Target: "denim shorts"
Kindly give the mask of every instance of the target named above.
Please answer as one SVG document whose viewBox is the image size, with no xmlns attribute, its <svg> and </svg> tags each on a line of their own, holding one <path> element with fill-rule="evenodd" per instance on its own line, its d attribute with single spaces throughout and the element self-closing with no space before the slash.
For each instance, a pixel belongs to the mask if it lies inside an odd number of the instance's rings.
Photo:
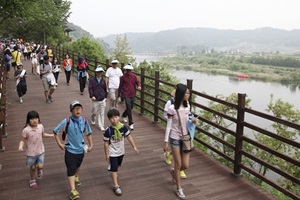
<svg viewBox="0 0 300 200">
<path fill-rule="evenodd" d="M 42 154 L 34 156 L 27 156 L 26 161 L 26 166 L 33 166 L 40 163 L 43 164 L 44 162 L 44 155 L 45 155 L 43 152 Z"/>
<path fill-rule="evenodd" d="M 183 142 L 181 141 L 183 140 L 178 140 L 171 138 L 170 139 L 170 146 L 173 147 L 182 147 Z"/>
</svg>

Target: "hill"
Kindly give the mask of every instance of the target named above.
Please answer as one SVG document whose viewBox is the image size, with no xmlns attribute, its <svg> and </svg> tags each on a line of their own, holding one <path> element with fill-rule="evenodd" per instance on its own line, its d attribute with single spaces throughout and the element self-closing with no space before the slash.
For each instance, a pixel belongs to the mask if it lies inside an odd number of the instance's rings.
<svg viewBox="0 0 300 200">
<path fill-rule="evenodd" d="M 67 25 L 67 27 L 71 30 L 69 34 L 72 39 L 72 40 L 76 40 L 82 37 L 88 37 L 93 38 L 95 39 L 93 35 L 87 31 L 76 25 L 70 22 L 68 22 Z M 109 45 L 106 43 L 101 39 L 97 39 L 101 46 L 104 51 L 104 52 L 108 53 L 110 52 Z"/>
<path fill-rule="evenodd" d="M 174 52 L 181 48 L 208 50 L 212 49 L 226 51 L 235 50 L 233 51 L 252 52 L 274 52 L 278 51 L 282 53 L 300 53 L 300 29 L 291 30 L 291 31 L 266 27 L 264 28 L 260 28 L 253 30 L 225 30 L 209 28 L 180 28 L 176 29 L 150 33 L 151 32 L 143 33 L 125 33 L 132 49 L 134 52 L 147 51 Z M 99 38 L 109 45 L 113 49 L 115 45 L 114 42 L 117 35 L 114 34 Z"/>
</svg>

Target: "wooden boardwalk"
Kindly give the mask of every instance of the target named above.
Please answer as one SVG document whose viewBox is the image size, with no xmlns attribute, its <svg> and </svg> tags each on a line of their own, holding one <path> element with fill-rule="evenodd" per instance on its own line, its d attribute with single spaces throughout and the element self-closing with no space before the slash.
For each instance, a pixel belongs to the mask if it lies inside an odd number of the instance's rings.
<svg viewBox="0 0 300 200">
<path fill-rule="evenodd" d="M 38 189 L 30 189 L 28 185 L 29 175 L 29 169 L 25 167 L 25 154 L 17 150 L 21 131 L 25 124 L 27 112 L 34 109 L 39 112 L 41 120 L 47 133 L 52 133 L 53 128 L 64 118 L 70 115 L 69 106 L 71 101 L 77 99 L 83 104 L 83 114 L 90 121 L 91 104 L 86 87 L 84 95 L 79 94 L 79 84 L 73 76 L 69 86 L 66 85 L 64 72 L 60 74 L 58 87 L 53 95 L 54 102 L 46 105 L 42 84 L 38 76 L 32 75 L 29 61 L 23 61 L 27 74 L 28 91 L 24 98 L 24 103 L 20 105 L 15 88 L 15 81 L 9 79 L 7 89 L 7 123 L 6 132 L 8 137 L 3 139 L 4 152 L 0 153 L 0 163 L 3 167 L 0 171 L 0 200 L 27 200 L 31 199 L 48 200 L 59 200 L 68 199 L 69 190 L 66 177 L 66 170 L 64 162 L 64 152 L 60 150 L 53 139 L 43 138 L 46 150 L 44 176 L 38 183 Z M 164 162 L 162 147 L 163 149 L 164 128 L 158 124 L 154 124 L 145 116 L 141 116 L 134 112 L 135 130 L 131 133 L 141 153 L 137 156 L 126 140 L 126 153 L 122 167 L 119 172 L 119 183 L 122 188 L 123 196 L 119 197 L 115 196 L 112 190 L 112 183 L 104 156 L 102 134 L 96 127 L 92 126 L 93 132 L 94 150 L 86 155 L 82 165 L 80 174 L 82 186 L 78 188 L 82 200 L 118 199 L 131 200 L 166 200 L 177 199 L 175 192 L 175 186 L 171 180 L 168 167 Z M 247 200 L 260 200 L 275 199 L 241 177 L 234 177 L 229 169 L 221 165 L 202 152 L 197 150 L 191 153 L 190 168 L 186 170 L 187 178 L 181 182 L 187 199 L 216 200 L 236 199 Z M 120 111 L 124 111 L 124 106 L 120 104 Z M 108 125 L 107 119 L 104 124 Z"/>
</svg>

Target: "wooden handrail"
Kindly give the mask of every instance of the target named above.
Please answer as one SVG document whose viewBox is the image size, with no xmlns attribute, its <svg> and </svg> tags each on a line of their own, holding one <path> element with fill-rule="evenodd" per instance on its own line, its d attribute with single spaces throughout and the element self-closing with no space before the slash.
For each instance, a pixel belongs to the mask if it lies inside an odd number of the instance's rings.
<svg viewBox="0 0 300 200">
<path fill-rule="evenodd" d="M 197 91 L 193 90 L 193 80 L 187 79 L 187 85 L 191 93 L 190 100 L 190 105 L 194 108 L 191 110 L 204 111 L 223 118 L 233 124 L 229 127 L 224 127 L 208 120 L 200 116 L 199 120 L 211 127 L 231 136 L 236 140 L 232 143 L 227 141 L 215 135 L 213 131 L 210 131 L 199 125 L 196 126 L 196 131 L 201 133 L 201 135 L 196 135 L 194 140 L 196 145 L 206 148 L 222 157 L 222 158 L 232 165 L 227 165 L 232 168 L 233 174 L 240 175 L 243 170 L 278 190 L 287 196 L 296 199 L 300 199 L 300 196 L 285 188 L 279 184 L 260 174 L 253 169 L 250 169 L 244 162 L 244 158 L 257 163 L 276 172 L 290 181 L 295 184 L 299 184 L 299 179 L 292 174 L 289 174 L 276 166 L 272 166 L 272 163 L 268 163 L 264 160 L 257 158 L 245 150 L 245 144 L 251 144 L 256 148 L 261 149 L 276 157 L 300 167 L 300 162 L 283 153 L 279 153 L 272 149 L 258 142 L 244 136 L 245 128 L 252 130 L 271 137 L 296 149 L 300 149 L 300 143 L 296 141 L 281 137 L 271 131 L 265 130 L 265 127 L 258 127 L 245 119 L 245 116 L 249 114 L 270 121 L 270 123 L 279 123 L 294 129 L 300 130 L 300 125 L 254 110 L 245 107 L 246 98 L 246 94 L 238 94 L 238 104 L 233 104 Z M 159 70 L 155 72 L 155 77 L 147 76 L 145 68 L 141 68 L 141 72 L 135 72 L 140 79 L 142 86 L 142 90 L 137 93 L 136 100 L 136 106 L 140 109 L 140 113 L 153 117 L 154 123 L 165 123 L 165 119 L 162 117 L 163 113 L 163 107 L 167 100 L 163 97 L 169 96 L 170 92 L 162 88 L 162 85 L 170 88 L 174 88 L 175 84 L 160 80 Z M 203 98 L 206 102 L 210 101 L 230 108 L 236 111 L 237 114 L 233 117 L 215 110 L 201 103 L 193 101 L 194 97 Z M 232 154 L 228 154 L 218 149 L 211 145 L 211 141 L 216 141 L 231 150 Z M 109 60 L 107 59 L 104 64 L 95 59 L 88 61 L 92 63 L 104 65 L 109 68 Z M 67 50 L 58 48 L 57 53 L 65 53 Z M 209 138 L 208 141 L 204 139 L 204 137 Z M 193 115 L 198 116 L 197 112 Z M 73 52 L 73 60 L 75 54 Z"/>
</svg>

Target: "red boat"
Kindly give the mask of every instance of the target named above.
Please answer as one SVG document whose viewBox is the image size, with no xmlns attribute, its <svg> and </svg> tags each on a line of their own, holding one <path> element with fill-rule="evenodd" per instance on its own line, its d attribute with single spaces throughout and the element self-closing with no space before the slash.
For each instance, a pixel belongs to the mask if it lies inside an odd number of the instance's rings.
<svg viewBox="0 0 300 200">
<path fill-rule="evenodd" d="M 239 79 L 240 78 L 248 79 L 248 75 L 246 74 L 239 73 L 236 75 Z"/>
</svg>

